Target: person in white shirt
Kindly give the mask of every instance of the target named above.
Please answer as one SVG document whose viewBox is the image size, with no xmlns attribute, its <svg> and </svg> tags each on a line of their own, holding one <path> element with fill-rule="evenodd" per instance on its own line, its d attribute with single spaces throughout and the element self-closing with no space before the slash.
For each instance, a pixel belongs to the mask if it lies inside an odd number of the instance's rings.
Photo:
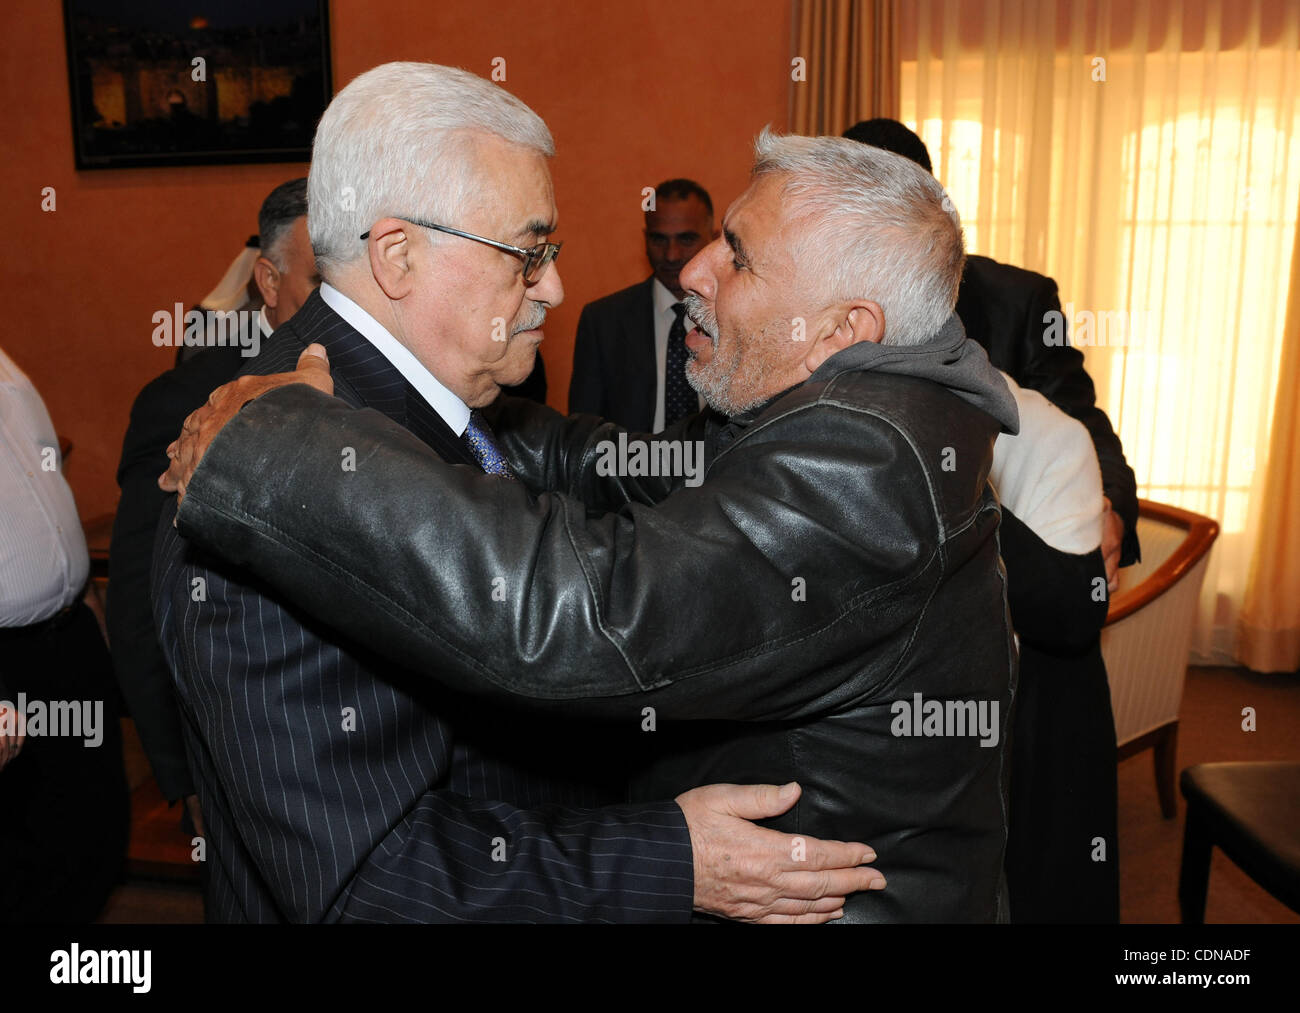
<svg viewBox="0 0 1300 1013">
<path fill-rule="evenodd" d="M 94 920 L 115 884 L 126 852 L 128 803 L 122 759 L 118 704 L 108 654 L 95 617 L 82 599 L 89 571 L 87 547 L 72 492 L 65 478 L 57 435 L 42 399 L 27 375 L 0 349 L 0 923 Z"/>
<path fill-rule="evenodd" d="M 89 555 L 71 490 L 64 476 L 57 435 L 39 393 L 15 362 L 0 349 L 0 512 L 5 519 L 0 535 L 0 628 L 26 627 L 48 620 L 77 601 L 89 575 Z"/>
</svg>

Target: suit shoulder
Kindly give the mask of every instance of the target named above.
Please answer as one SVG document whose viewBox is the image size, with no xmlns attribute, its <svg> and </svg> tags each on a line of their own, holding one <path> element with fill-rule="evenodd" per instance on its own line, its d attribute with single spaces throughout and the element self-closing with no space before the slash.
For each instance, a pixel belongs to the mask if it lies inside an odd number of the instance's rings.
<svg viewBox="0 0 1300 1013">
<path fill-rule="evenodd" d="M 130 469 L 142 460 L 154 468 L 165 447 L 177 436 L 186 417 L 204 404 L 213 390 L 234 378 L 243 362 L 237 346 L 207 348 L 191 359 L 157 376 L 143 387 L 133 402 L 117 474 L 119 484 Z"/>
<path fill-rule="evenodd" d="M 292 320 L 277 329 L 265 340 L 260 354 L 246 360 L 246 364 L 239 371 L 239 375 L 266 375 L 295 370 L 298 358 L 309 343 L 298 332 Z"/>
<path fill-rule="evenodd" d="M 1028 292 L 1044 289 L 1057 290 L 1057 283 L 1050 277 L 1027 269 L 1004 263 L 980 255 L 971 255 L 967 257 L 962 280 L 962 286 L 972 285 L 986 291 L 1003 292 L 1013 291 Z"/>
<path fill-rule="evenodd" d="M 649 304 L 651 299 L 650 288 L 651 281 L 643 281 L 590 302 L 583 307 L 582 315 L 603 319 L 619 316 L 638 311 L 642 304 Z"/>
<path fill-rule="evenodd" d="M 240 355 L 238 346 L 205 348 L 197 355 L 178 366 L 168 370 L 147 383 L 136 397 L 132 414 L 151 415 L 161 412 L 170 413 L 188 404 L 183 414 L 186 415 L 205 400 L 212 390 L 234 377 L 246 360 Z M 193 403 L 198 396 L 197 404 Z"/>
</svg>

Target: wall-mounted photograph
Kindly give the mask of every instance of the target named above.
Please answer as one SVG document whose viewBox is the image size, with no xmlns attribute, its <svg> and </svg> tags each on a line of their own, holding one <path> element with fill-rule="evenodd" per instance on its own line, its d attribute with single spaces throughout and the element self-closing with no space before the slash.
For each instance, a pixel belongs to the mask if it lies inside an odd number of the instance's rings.
<svg viewBox="0 0 1300 1013">
<path fill-rule="evenodd" d="M 82 169 L 251 162 L 308 161 L 314 128 L 331 95 L 327 1 L 323 0 L 224 0 L 203 13 L 203 4 L 178 6 L 168 0 L 63 0 L 76 167 Z"/>
</svg>

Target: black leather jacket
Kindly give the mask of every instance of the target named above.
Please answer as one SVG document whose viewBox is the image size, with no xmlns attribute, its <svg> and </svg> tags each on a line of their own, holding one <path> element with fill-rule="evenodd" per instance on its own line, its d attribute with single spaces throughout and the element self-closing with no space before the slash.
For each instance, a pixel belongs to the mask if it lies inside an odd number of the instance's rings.
<svg viewBox="0 0 1300 1013">
<path fill-rule="evenodd" d="M 624 432 L 593 417 L 567 417 L 518 401 L 496 413 L 499 440 L 522 481 L 506 481 L 442 462 L 397 425 L 301 386 L 284 387 L 248 405 L 212 443 L 178 514 L 182 533 L 255 572 L 316 616 L 408 666 L 482 699 L 622 723 L 631 749 L 649 747 L 653 758 L 634 791 L 660 798 L 708 782 L 801 782 L 804 796 L 774 827 L 793 833 L 871 843 L 889 887 L 849 898 L 845 921 L 1004 921 L 1005 759 L 1016 666 L 997 542 L 998 508 L 986 480 L 996 433 L 1018 428 L 1015 404 L 1002 380 L 954 316 L 932 342 L 911 349 L 857 344 L 829 359 L 814 376 L 756 411 L 729 421 L 696 416 L 659 438 L 704 438 L 705 479 L 601 476 L 601 443 Z M 339 468 L 344 447 L 355 449 L 356 471 Z M 975 727 L 977 710 L 989 719 L 982 738 Z"/>
</svg>

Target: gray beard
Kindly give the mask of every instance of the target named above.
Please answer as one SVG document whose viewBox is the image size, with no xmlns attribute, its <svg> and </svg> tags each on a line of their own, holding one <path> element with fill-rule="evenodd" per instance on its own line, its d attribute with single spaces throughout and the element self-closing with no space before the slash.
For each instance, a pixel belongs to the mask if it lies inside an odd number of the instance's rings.
<svg viewBox="0 0 1300 1013">
<path fill-rule="evenodd" d="M 741 414 L 763 403 L 771 396 L 769 374 L 766 362 L 757 369 L 751 368 L 748 376 L 742 367 L 743 359 L 739 358 L 725 364 L 717 359 L 717 339 L 713 337 L 714 357 L 707 365 L 699 365 L 693 354 L 687 364 L 686 377 L 692 389 L 702 396 L 709 407 L 729 417 Z M 746 394 L 736 391 L 738 375 L 744 381 L 741 386 L 751 392 Z M 749 354 L 754 355 L 761 354 L 761 345 Z"/>
<path fill-rule="evenodd" d="M 708 337 L 714 354 L 707 365 L 701 365 L 692 351 L 687 364 L 686 377 L 689 384 L 712 409 L 730 417 L 744 412 L 764 402 L 769 396 L 771 364 L 765 354 L 770 338 L 764 334 L 752 336 L 747 341 L 747 355 L 739 355 L 724 363 L 718 359 L 718 322 L 703 300 L 693 293 L 688 293 L 684 300 L 689 316 L 701 333 Z M 742 388 L 764 393 L 737 394 L 737 377 Z"/>
<path fill-rule="evenodd" d="M 692 357 L 687 366 L 686 379 L 689 384 L 704 400 L 709 407 L 727 416 L 739 414 L 750 406 L 741 406 L 731 399 L 731 389 L 734 370 L 720 373 L 707 367 L 691 367 L 695 361 Z"/>
</svg>

